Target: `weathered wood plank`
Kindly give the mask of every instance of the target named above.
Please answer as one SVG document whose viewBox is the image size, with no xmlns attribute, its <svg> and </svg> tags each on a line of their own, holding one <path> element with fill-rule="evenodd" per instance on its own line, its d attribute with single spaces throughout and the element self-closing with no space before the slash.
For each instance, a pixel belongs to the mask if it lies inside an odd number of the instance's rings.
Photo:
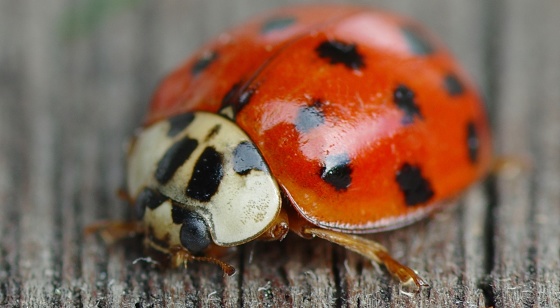
<svg viewBox="0 0 560 308">
<path fill-rule="evenodd" d="M 482 183 L 467 194 L 459 206 L 435 215 L 430 221 L 371 237 L 387 246 L 396 257 L 419 271 L 431 284 L 419 294 L 407 297 L 385 272 L 359 256 L 319 240 L 308 241 L 292 236 L 280 243 L 255 243 L 241 247 L 227 259 L 240 273 L 228 278 L 212 265 L 192 263 L 187 270 L 159 271 L 138 258 L 143 256 L 138 239 L 107 247 L 97 236 L 85 237 L 82 232 L 85 225 L 100 219 L 121 219 L 131 216 L 131 211 L 114 193 L 123 182 L 123 144 L 138 123 L 160 78 L 203 42 L 236 22 L 257 12 L 292 1 L 141 1 L 106 15 L 100 24 L 67 41 L 58 28 L 63 17 L 77 13 L 74 2 L 61 0 L 30 1 L 10 0 L 0 2 L 0 203 L 0 306 L 205 306 L 216 307 L 255 306 L 480 306 L 559 305 L 558 254 L 560 243 L 557 224 L 560 180 L 559 104 L 560 40 L 555 32 L 560 28 L 560 3 L 550 0 L 530 3 L 522 0 L 502 1 L 376 1 L 376 6 L 402 12 L 426 23 L 447 42 L 479 84 L 488 91 L 490 109 L 495 111 L 497 148 L 503 153 L 531 156 L 534 168 L 515 176 L 503 171 L 494 182 Z"/>
<path fill-rule="evenodd" d="M 18 303 L 21 287 L 19 271 L 16 266 L 18 257 L 19 215 L 19 197 L 23 192 L 23 185 L 18 185 L 22 180 L 22 173 L 26 160 L 22 146 L 24 142 L 19 138 L 13 136 L 22 136 L 26 134 L 27 127 L 23 123 L 22 111 L 23 105 L 11 103 L 20 101 L 22 89 L 22 77 L 20 73 L 21 59 L 18 54 L 23 44 L 20 39 L 9 31 L 9 26 L 15 22 L 17 16 L 1 16 L 0 23 L 1 50 L 0 57 L 0 187 L 0 304 L 10 303 L 14 305 Z M 7 10 L 18 11 L 17 6 L 12 3 L 0 3 L 0 12 Z"/>
<path fill-rule="evenodd" d="M 503 153 L 514 153 L 531 158 L 532 168 L 513 177 L 506 173 L 498 177 L 498 190 L 499 194 L 494 231 L 495 254 L 492 284 L 496 305 L 501 306 L 559 306 L 559 275 L 558 267 L 559 231 L 557 220 L 560 202 L 558 193 L 560 168 L 558 159 L 560 127 L 558 123 L 560 97 L 558 83 L 560 79 L 560 39 L 554 32 L 560 29 L 560 22 L 557 17 L 560 10 L 560 4 L 556 1 L 543 1 L 531 4 L 524 1 L 510 1 L 503 14 L 502 39 L 500 46 L 500 78 L 498 94 L 498 122 L 496 134 L 499 148 Z"/>
</svg>

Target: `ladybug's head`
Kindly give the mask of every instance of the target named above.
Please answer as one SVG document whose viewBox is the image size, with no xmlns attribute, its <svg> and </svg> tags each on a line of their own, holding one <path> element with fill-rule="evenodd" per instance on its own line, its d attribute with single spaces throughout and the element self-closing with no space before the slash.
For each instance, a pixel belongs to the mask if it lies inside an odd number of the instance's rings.
<svg viewBox="0 0 560 308">
<path fill-rule="evenodd" d="M 233 122 L 222 116 L 205 112 L 186 113 L 152 124 L 141 131 L 132 144 L 128 154 L 128 191 L 135 203 L 148 235 L 148 239 L 161 248 L 181 246 L 193 254 L 202 254 L 212 243 L 221 246 L 235 246 L 256 238 L 270 228 L 281 209 L 280 191 L 260 153 L 246 134 Z"/>
</svg>

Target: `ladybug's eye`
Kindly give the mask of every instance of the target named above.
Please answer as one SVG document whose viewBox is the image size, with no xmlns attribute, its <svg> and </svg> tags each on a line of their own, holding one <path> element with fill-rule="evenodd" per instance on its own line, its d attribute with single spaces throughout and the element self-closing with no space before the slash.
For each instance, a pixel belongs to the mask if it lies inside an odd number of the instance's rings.
<svg viewBox="0 0 560 308">
<path fill-rule="evenodd" d="M 197 254 L 202 252 L 210 245 L 211 241 L 210 235 L 207 227 L 202 217 L 195 213 L 190 211 L 186 213 L 180 232 L 180 240 L 182 245 L 190 252 L 194 254 Z"/>
</svg>

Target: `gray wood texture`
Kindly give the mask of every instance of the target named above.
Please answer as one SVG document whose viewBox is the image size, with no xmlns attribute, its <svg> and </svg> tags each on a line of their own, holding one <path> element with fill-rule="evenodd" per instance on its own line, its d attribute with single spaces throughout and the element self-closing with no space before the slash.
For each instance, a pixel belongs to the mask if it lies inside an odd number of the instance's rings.
<svg viewBox="0 0 560 308">
<path fill-rule="evenodd" d="M 0 306 L 13 307 L 102 307 L 111 306 L 134 307 L 237 307 L 373 307 L 454 307 L 560 307 L 560 43 L 560 0 L 508 0 L 346 1 L 379 7 L 409 15 L 425 23 L 445 41 L 485 92 L 492 116 L 496 153 L 525 158 L 532 163 L 530 168 L 505 168 L 472 189 L 456 206 L 435 215 L 430 219 L 400 230 L 370 236 L 387 246 L 394 256 L 418 271 L 431 285 L 415 295 L 405 295 L 385 271 L 354 254 L 319 240 L 304 240 L 291 235 L 281 243 L 251 243 L 241 247 L 227 259 L 240 271 L 234 277 L 224 277 L 216 266 L 192 263 L 187 270 L 158 271 L 143 261 L 139 238 L 108 246 L 97 236 L 84 237 L 82 228 L 100 219 L 125 219 L 132 212 L 114 193 L 123 183 L 123 145 L 139 123 L 157 82 L 201 43 L 256 12 L 299 1 L 201 1 L 137 1 L 4 0 L 0 2 Z"/>
</svg>

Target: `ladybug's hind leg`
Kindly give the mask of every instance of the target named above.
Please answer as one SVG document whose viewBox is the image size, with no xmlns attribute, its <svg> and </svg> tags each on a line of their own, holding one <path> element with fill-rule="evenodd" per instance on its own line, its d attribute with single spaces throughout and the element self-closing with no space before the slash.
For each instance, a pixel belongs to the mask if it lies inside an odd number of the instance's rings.
<svg viewBox="0 0 560 308">
<path fill-rule="evenodd" d="M 329 241 L 335 243 L 360 254 L 380 264 L 383 264 L 391 274 L 399 280 L 404 286 L 412 283 L 419 289 L 423 286 L 429 286 L 426 282 L 411 269 L 392 258 L 385 247 L 376 242 L 357 236 L 319 228 L 311 227 L 303 227 L 303 233 L 312 236 L 318 237 Z"/>
</svg>

